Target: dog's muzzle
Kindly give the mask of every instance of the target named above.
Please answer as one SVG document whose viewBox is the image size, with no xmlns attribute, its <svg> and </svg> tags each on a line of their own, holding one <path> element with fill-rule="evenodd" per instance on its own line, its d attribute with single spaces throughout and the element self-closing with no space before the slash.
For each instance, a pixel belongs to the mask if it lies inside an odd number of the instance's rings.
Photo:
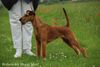
<svg viewBox="0 0 100 67">
<path fill-rule="evenodd" d="M 19 21 L 21 21 L 21 24 L 24 25 L 25 24 L 22 20 L 22 18 L 20 18 Z"/>
<path fill-rule="evenodd" d="M 18 20 L 21 21 L 23 19 L 21 18 Z"/>
</svg>

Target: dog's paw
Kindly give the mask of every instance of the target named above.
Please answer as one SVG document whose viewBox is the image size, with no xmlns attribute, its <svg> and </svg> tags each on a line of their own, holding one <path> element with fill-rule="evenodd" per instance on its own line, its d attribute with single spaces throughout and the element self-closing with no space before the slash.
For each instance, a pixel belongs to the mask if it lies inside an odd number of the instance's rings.
<svg viewBox="0 0 100 67">
<path fill-rule="evenodd" d="M 44 63 L 46 60 L 46 58 L 43 58 Z"/>
<path fill-rule="evenodd" d="M 86 48 L 83 48 L 83 56 L 86 58 L 88 58 L 88 54 L 87 53 Z"/>
</svg>

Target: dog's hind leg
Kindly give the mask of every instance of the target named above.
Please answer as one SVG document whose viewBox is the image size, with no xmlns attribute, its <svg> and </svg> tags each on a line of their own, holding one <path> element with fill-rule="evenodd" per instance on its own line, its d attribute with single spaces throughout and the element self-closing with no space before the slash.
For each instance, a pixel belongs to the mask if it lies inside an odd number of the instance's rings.
<svg viewBox="0 0 100 67">
<path fill-rule="evenodd" d="M 85 57 L 88 57 L 87 53 L 85 48 L 81 48 L 78 44 L 73 45 L 80 50 L 79 51 L 83 54 L 82 55 Z"/>
<path fill-rule="evenodd" d="M 75 51 L 77 55 L 80 55 L 80 50 L 75 46 L 70 43 L 70 41 L 65 38 L 62 38 L 62 39 L 67 45 L 68 43 L 68 47 L 69 45 L 73 50 L 74 48 L 74 52 Z"/>
<path fill-rule="evenodd" d="M 78 41 L 74 41 L 66 39 L 67 38 L 62 38 L 64 42 L 68 44 L 71 48 L 73 48 L 77 55 L 80 55 L 80 51 L 84 57 L 87 57 L 87 54 L 85 49 L 80 47 L 77 42 Z"/>
</svg>

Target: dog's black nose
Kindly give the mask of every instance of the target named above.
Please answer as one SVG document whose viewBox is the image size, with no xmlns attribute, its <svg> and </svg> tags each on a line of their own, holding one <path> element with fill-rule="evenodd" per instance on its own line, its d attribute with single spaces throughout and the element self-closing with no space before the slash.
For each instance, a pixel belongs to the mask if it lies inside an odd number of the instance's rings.
<svg viewBox="0 0 100 67">
<path fill-rule="evenodd" d="M 23 19 L 21 18 L 18 20 L 21 21 Z"/>
</svg>

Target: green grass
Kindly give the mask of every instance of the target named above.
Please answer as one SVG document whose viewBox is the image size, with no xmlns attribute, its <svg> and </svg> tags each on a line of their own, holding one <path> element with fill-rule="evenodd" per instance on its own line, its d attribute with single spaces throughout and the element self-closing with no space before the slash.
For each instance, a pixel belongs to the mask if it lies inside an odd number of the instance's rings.
<svg viewBox="0 0 100 67">
<path fill-rule="evenodd" d="M 100 29 L 100 2 L 76 2 L 78 3 L 70 2 L 67 2 L 63 3 L 49 5 L 45 4 L 40 5 L 37 11 L 37 15 L 41 17 L 42 21 L 46 21 L 44 22 L 50 25 L 54 25 L 63 26 L 67 23 L 66 22 L 62 9 L 63 7 L 66 8 L 68 15 L 70 19 L 70 26 L 73 32 L 75 32 L 76 35 L 79 41 L 81 46 L 87 48 L 88 53 L 89 57 L 87 58 L 82 57 L 84 56 L 77 56 L 73 50 L 67 46 L 65 45 L 67 44 L 63 43 L 61 39 L 58 39 L 48 44 L 47 49 L 47 59 L 45 63 L 43 63 L 42 58 L 32 57 L 25 55 L 24 55 L 20 58 L 16 59 L 15 60 L 13 56 L 15 52 L 15 50 L 13 47 L 12 39 L 11 34 L 9 21 L 8 14 L 7 10 L 3 8 L 4 9 L 0 9 L 0 67 L 100 67 Z M 32 50 L 35 54 L 36 50 L 35 46 L 35 40 L 33 35 L 33 39 L 32 41 L 33 45 Z M 9 63 L 7 64 L 12 64 L 14 65 L 9 65 L 7 66 L 3 64 L 5 64 Z M 56 22 L 57 24 L 54 23 Z M 33 66 L 30 66 L 31 65 Z"/>
</svg>

